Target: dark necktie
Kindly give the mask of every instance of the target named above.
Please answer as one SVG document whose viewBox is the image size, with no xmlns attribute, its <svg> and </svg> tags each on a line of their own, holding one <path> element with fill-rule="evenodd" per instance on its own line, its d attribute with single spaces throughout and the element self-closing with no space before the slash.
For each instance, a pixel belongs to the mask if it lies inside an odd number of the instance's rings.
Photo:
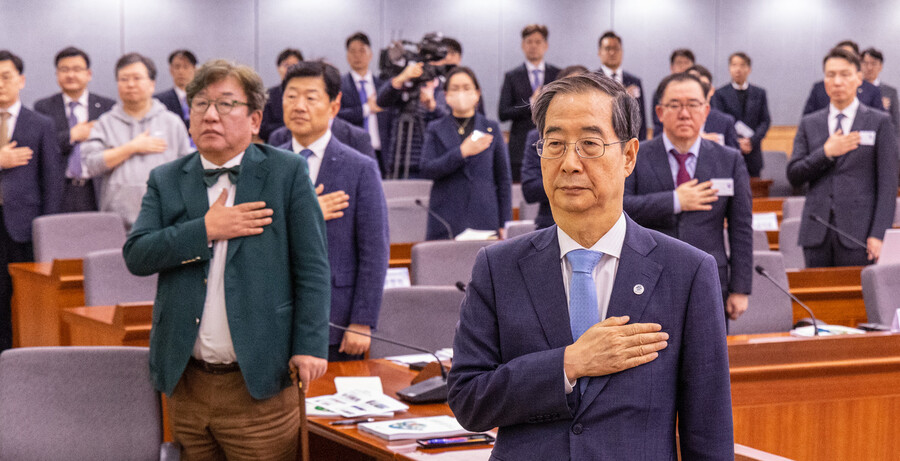
<svg viewBox="0 0 900 461">
<path fill-rule="evenodd" d="M 842 121 L 847 116 L 842 113 L 838 113 L 836 117 L 837 121 L 834 133 L 840 132 L 843 133 Z"/>
<path fill-rule="evenodd" d="M 668 152 L 674 156 L 678 163 L 679 167 L 676 178 L 676 187 L 682 184 L 691 180 L 691 177 L 687 169 L 686 163 L 692 154 L 688 153 L 684 154 L 679 153 L 674 148 Z"/>
<path fill-rule="evenodd" d="M 68 158 L 67 164 L 66 175 L 69 178 L 80 178 L 82 172 L 81 163 L 80 142 L 74 145 Z M 68 123 L 70 129 L 78 123 L 75 113 L 76 108 L 80 106 L 79 101 L 72 101 L 68 103 L 69 108 Z"/>
<path fill-rule="evenodd" d="M 217 182 L 219 177 L 223 174 L 228 174 L 228 177 L 232 184 L 236 184 L 241 170 L 241 165 L 235 165 L 235 166 L 228 168 L 204 169 L 204 182 L 207 187 L 212 187 Z"/>
<path fill-rule="evenodd" d="M 308 160 L 310 156 L 311 156 L 315 153 L 312 150 L 308 149 L 304 149 L 299 152 L 299 154 Z"/>
<path fill-rule="evenodd" d="M 366 80 L 359 80 L 359 98 L 361 103 L 361 107 L 365 107 L 367 105 L 368 99 L 366 88 Z M 368 117 L 363 117 L 363 128 L 368 131 Z"/>
</svg>

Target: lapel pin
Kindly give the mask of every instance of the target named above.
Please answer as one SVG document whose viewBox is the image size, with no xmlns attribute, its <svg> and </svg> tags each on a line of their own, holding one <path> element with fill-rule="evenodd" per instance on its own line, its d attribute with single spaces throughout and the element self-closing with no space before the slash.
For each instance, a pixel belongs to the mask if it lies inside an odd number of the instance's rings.
<svg viewBox="0 0 900 461">
<path fill-rule="evenodd" d="M 636 284 L 633 288 L 633 292 L 637 295 L 641 295 L 644 291 L 644 286 L 641 284 Z"/>
<path fill-rule="evenodd" d="M 489 133 L 492 132 L 492 127 L 488 127 L 487 130 Z"/>
</svg>

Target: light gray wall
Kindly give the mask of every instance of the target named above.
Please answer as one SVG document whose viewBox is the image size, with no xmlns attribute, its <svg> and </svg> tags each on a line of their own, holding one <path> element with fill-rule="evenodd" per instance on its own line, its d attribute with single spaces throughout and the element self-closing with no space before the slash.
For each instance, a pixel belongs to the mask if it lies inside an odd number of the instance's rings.
<svg viewBox="0 0 900 461">
<path fill-rule="evenodd" d="M 522 63 L 519 32 L 526 23 L 541 22 L 550 28 L 550 48 L 546 61 L 562 66 L 577 64 L 598 68 L 596 37 L 609 28 L 623 36 L 626 69 L 644 79 L 644 94 L 651 94 L 657 82 L 668 72 L 668 55 L 673 48 L 689 47 L 714 74 L 717 87 L 727 82 L 727 56 L 738 49 L 749 53 L 755 62 L 750 81 L 767 89 L 774 124 L 796 125 L 811 84 L 821 79 L 821 58 L 836 41 L 852 37 L 864 47 L 875 45 L 887 55 L 883 81 L 900 85 L 900 41 L 896 40 L 900 14 L 900 2 L 889 0 L 755 0 L 751 1 L 715 0 L 372 0 L 0 0 L 0 48 L 9 48 L 25 59 L 27 84 L 22 96 L 26 104 L 57 91 L 52 59 L 57 50 L 71 44 L 85 49 L 91 55 L 94 74 L 91 90 L 109 96 L 116 96 L 112 65 L 123 52 L 138 51 L 152 57 L 159 68 L 158 91 L 172 86 L 165 59 L 173 48 L 190 48 L 202 60 L 220 56 L 256 66 L 267 85 L 277 84 L 276 54 L 286 46 L 299 47 L 308 58 L 325 58 L 345 72 L 344 39 L 358 29 L 367 32 L 376 48 L 384 47 L 392 38 L 419 39 L 426 32 L 437 30 L 461 40 L 464 48 L 464 63 L 474 68 L 482 84 L 488 114 L 494 118 L 504 72 Z"/>
</svg>

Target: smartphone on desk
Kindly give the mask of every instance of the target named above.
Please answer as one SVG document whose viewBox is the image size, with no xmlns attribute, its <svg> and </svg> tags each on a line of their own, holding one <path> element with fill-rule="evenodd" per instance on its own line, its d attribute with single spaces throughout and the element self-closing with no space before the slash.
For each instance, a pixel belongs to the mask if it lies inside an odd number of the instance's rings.
<svg viewBox="0 0 900 461">
<path fill-rule="evenodd" d="M 480 445 L 493 443 L 495 438 L 487 434 L 473 434 L 473 435 L 454 437 L 442 438 L 420 439 L 416 440 L 419 446 L 425 449 L 454 447 L 472 445 Z"/>
</svg>

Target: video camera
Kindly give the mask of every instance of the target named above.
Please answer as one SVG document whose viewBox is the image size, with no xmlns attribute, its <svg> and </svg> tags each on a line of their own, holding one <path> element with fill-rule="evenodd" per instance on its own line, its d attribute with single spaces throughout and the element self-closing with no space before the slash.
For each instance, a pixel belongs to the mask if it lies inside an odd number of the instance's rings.
<svg viewBox="0 0 900 461">
<path fill-rule="evenodd" d="M 393 41 L 390 46 L 381 51 L 379 66 L 382 78 L 386 80 L 394 77 L 399 74 L 411 63 L 424 62 L 423 72 L 421 76 L 411 81 L 413 89 L 417 89 L 421 84 L 432 80 L 440 75 L 442 70 L 430 63 L 443 59 L 447 54 L 447 48 L 442 43 L 443 35 L 439 32 L 433 32 L 425 35 L 419 43 L 406 40 Z"/>
</svg>

